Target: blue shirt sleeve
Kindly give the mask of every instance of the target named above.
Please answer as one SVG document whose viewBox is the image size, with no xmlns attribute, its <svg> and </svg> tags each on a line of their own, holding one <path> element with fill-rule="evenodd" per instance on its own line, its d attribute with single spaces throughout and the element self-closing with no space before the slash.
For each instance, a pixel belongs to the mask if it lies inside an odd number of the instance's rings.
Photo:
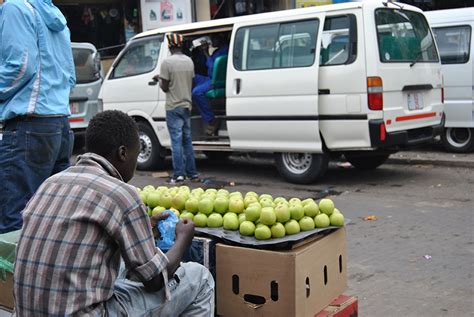
<svg viewBox="0 0 474 317">
<path fill-rule="evenodd" d="M 38 59 L 38 51 L 36 31 L 33 16 L 21 11 L 21 9 L 14 4 L 6 2 L 0 9 L 0 100 L 5 100 L 9 98 L 13 95 L 29 81 L 36 74 L 36 66 Z"/>
</svg>

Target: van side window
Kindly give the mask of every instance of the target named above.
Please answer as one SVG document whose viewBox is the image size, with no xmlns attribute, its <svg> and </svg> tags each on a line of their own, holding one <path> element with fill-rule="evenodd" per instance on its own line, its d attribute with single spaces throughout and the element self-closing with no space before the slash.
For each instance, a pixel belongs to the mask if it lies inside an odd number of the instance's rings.
<svg viewBox="0 0 474 317">
<path fill-rule="evenodd" d="M 468 62 L 470 54 L 471 38 L 471 27 L 467 25 L 466 26 L 444 27 L 433 28 L 433 29 L 440 54 L 442 64 L 462 64 Z"/>
<path fill-rule="evenodd" d="M 238 70 L 252 70 L 273 69 L 295 67 L 305 67 L 310 66 L 314 63 L 316 43 L 316 36 L 319 24 L 319 20 L 307 20 L 296 22 L 271 24 L 241 28 L 236 32 L 233 56 L 234 67 Z"/>
<path fill-rule="evenodd" d="M 375 18 L 378 40 L 380 61 L 385 63 L 396 62 L 437 62 L 439 61 L 433 38 L 426 20 L 423 14 L 413 11 L 393 9 L 377 9 L 375 12 Z"/>
<path fill-rule="evenodd" d="M 325 66 L 349 64 L 355 61 L 357 54 L 357 34 L 356 17 L 353 15 L 343 15 L 345 16 L 326 17 L 322 34 L 322 41 L 320 59 L 320 66 Z"/>
<path fill-rule="evenodd" d="M 138 75 L 150 72 L 155 69 L 162 41 L 162 38 L 154 37 L 135 41 L 130 44 L 115 65 L 110 79 L 120 78 Z"/>
</svg>

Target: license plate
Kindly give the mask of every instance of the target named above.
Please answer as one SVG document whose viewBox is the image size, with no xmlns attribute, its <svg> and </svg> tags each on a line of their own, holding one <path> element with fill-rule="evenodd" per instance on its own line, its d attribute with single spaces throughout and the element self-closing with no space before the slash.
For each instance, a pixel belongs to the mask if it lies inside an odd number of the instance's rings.
<svg viewBox="0 0 474 317">
<path fill-rule="evenodd" d="M 79 103 L 75 102 L 70 102 L 70 108 L 71 114 L 75 114 L 80 113 L 80 107 Z"/>
<path fill-rule="evenodd" d="M 407 94 L 408 104 L 408 109 L 411 110 L 419 110 L 423 109 L 424 105 L 423 104 L 423 95 L 420 93 L 409 93 Z"/>
</svg>

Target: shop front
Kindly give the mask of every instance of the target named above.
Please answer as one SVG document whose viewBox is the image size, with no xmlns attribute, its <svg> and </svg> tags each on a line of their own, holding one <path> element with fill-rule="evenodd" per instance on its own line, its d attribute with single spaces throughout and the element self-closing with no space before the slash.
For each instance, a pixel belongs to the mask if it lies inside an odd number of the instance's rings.
<svg viewBox="0 0 474 317">
<path fill-rule="evenodd" d="M 54 2 L 66 16 L 71 33 L 71 40 L 74 42 L 88 42 L 93 44 L 99 51 L 103 57 L 112 56 L 116 56 L 123 47 L 126 41 L 141 30 L 141 23 L 139 15 L 139 0 L 61 0 Z"/>
</svg>

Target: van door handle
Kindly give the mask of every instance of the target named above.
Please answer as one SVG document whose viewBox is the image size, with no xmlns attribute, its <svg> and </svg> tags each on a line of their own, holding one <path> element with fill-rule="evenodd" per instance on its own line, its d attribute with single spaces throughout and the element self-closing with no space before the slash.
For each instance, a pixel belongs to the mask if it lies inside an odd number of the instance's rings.
<svg viewBox="0 0 474 317">
<path fill-rule="evenodd" d="M 330 89 L 319 89 L 318 92 L 319 95 L 329 95 L 330 93 Z"/>
<path fill-rule="evenodd" d="M 156 81 L 152 80 L 154 81 L 150 81 L 149 80 L 148 85 L 153 86 L 157 85 L 158 81 Z"/>
<path fill-rule="evenodd" d="M 239 78 L 235 79 L 234 80 L 234 94 L 236 95 L 240 94 L 241 88 L 241 79 L 237 79 Z"/>
</svg>

